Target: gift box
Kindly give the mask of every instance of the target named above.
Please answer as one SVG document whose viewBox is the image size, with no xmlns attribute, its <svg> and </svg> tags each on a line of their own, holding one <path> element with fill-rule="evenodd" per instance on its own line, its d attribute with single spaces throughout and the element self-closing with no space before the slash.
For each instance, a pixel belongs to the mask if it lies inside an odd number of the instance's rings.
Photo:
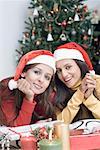
<svg viewBox="0 0 100 150">
<path fill-rule="evenodd" d="M 70 149 L 73 150 L 95 150 L 93 149 L 97 150 L 96 149 L 100 150 L 100 133 L 96 133 L 98 134 L 92 134 L 82 135 L 78 135 L 70 136 Z"/>
<path fill-rule="evenodd" d="M 95 150 L 93 149 L 98 150 L 96 149 L 100 150 L 100 120 L 98 119 L 86 119 L 84 120 L 80 120 L 71 124 L 70 125 L 71 132 L 69 133 L 71 133 L 70 140 L 70 149 L 73 150 Z"/>
</svg>

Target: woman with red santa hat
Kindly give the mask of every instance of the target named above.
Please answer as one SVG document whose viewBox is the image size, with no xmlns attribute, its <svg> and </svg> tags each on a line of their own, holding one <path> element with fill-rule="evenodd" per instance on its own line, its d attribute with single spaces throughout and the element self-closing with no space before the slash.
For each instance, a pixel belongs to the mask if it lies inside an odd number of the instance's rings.
<svg viewBox="0 0 100 150">
<path fill-rule="evenodd" d="M 1 125 L 12 126 L 17 126 L 26 125 L 37 122 L 39 120 L 51 118 L 55 119 L 55 116 L 53 110 L 54 110 L 51 102 L 50 101 L 50 93 L 52 92 L 53 88 L 53 82 L 54 74 L 56 70 L 55 65 L 55 60 L 52 53 L 50 51 L 46 50 L 37 50 L 29 52 L 23 56 L 19 62 L 18 66 L 17 66 L 14 78 L 10 78 L 5 79 L 0 82 L 0 123 Z"/>
<path fill-rule="evenodd" d="M 56 66 L 57 72 L 55 76 L 56 90 L 55 104 L 57 109 L 56 110 L 57 118 L 62 120 L 66 123 L 70 123 L 83 119 L 89 118 L 93 118 L 100 119 L 100 77 L 99 75 L 95 75 L 91 62 L 88 55 L 84 49 L 81 46 L 74 42 L 70 42 L 70 43 L 65 44 L 58 47 L 54 52 L 54 56 L 56 60 Z"/>
</svg>

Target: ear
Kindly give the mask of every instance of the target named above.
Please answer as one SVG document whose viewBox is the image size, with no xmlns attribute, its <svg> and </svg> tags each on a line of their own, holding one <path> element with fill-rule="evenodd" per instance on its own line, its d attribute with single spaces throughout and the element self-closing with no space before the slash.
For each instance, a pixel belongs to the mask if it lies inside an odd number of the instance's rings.
<svg viewBox="0 0 100 150">
<path fill-rule="evenodd" d="M 22 78 L 25 78 L 26 74 L 24 71 L 21 75 Z"/>
</svg>

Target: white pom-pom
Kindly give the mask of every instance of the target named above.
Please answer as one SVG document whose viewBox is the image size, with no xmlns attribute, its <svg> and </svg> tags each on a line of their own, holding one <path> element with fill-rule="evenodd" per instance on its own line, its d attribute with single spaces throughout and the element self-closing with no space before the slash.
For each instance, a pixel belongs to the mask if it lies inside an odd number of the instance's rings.
<svg viewBox="0 0 100 150">
<path fill-rule="evenodd" d="M 12 90 L 17 88 L 17 81 L 15 81 L 12 79 L 11 79 L 8 84 L 9 89 Z"/>
<path fill-rule="evenodd" d="M 91 75 L 95 75 L 95 71 L 93 70 L 91 70 L 89 71 Z"/>
</svg>

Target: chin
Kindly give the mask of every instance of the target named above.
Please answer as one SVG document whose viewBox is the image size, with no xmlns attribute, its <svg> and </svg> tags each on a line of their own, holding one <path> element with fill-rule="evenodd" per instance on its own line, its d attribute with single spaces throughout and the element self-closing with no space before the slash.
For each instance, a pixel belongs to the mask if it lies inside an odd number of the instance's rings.
<svg viewBox="0 0 100 150">
<path fill-rule="evenodd" d="M 42 94 L 44 91 L 43 92 L 35 91 L 36 95 Z"/>
<path fill-rule="evenodd" d="M 65 85 L 69 88 L 73 87 L 73 84 L 67 84 Z"/>
</svg>

